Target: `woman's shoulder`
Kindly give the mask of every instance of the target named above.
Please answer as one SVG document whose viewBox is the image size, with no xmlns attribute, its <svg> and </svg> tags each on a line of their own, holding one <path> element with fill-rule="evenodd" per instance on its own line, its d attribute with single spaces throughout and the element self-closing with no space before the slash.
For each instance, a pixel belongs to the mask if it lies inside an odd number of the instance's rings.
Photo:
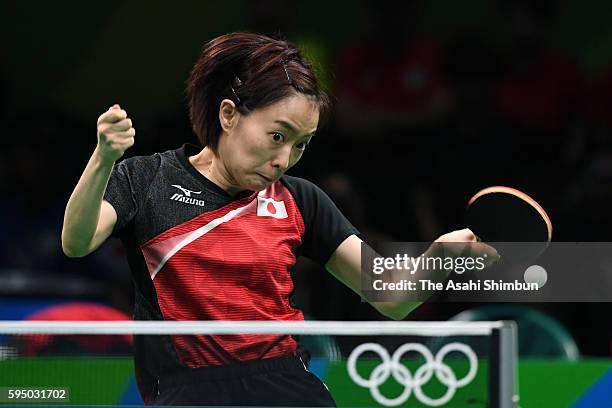
<svg viewBox="0 0 612 408">
<path fill-rule="evenodd" d="M 304 178 L 292 176 L 283 175 L 280 180 L 283 185 L 289 190 L 296 199 L 309 201 L 314 199 L 318 200 L 322 198 L 326 200 L 327 196 L 326 193 L 318 186 L 313 182 Z"/>
<path fill-rule="evenodd" d="M 114 165 L 114 173 L 122 176 L 133 184 L 144 186 L 149 185 L 151 182 L 161 170 L 163 166 L 163 162 L 168 160 L 168 156 L 167 152 L 144 155 L 138 155 L 125 158 Z"/>
<path fill-rule="evenodd" d="M 178 149 L 173 149 L 161 152 L 156 152 L 151 154 L 137 155 L 125 158 L 116 164 L 117 165 L 129 170 L 139 172 L 144 172 L 148 173 L 152 171 L 156 171 L 159 169 L 163 162 L 171 162 L 176 160 L 176 153 Z"/>
<path fill-rule="evenodd" d="M 161 155 L 164 153 L 153 153 L 155 154 L 143 155 L 137 155 L 128 157 L 124 157 L 124 158 L 115 164 L 119 165 L 127 166 L 144 165 L 152 165 L 161 160 Z"/>
<path fill-rule="evenodd" d="M 291 189 L 308 190 L 319 189 L 319 187 L 314 183 L 304 178 L 286 175 L 283 175 L 280 179 L 281 183 L 287 187 Z"/>
</svg>

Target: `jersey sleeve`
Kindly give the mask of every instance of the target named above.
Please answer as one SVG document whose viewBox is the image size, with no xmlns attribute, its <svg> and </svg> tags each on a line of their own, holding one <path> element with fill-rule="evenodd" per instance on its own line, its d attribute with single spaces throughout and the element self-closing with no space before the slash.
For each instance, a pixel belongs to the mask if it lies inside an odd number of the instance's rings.
<svg viewBox="0 0 612 408">
<path fill-rule="evenodd" d="M 353 234 L 358 235 L 359 231 L 352 225 L 337 207 L 326 193 L 313 183 L 299 178 L 284 176 L 284 181 L 294 197 L 302 215 L 305 226 L 305 232 L 299 254 L 303 255 L 324 266 L 333 253 L 344 240 Z"/>
<path fill-rule="evenodd" d="M 114 166 L 103 198 L 111 204 L 117 213 L 117 220 L 113 232 L 113 236 L 118 236 L 130 222 L 134 219 L 148 192 L 148 189 L 159 167 L 160 160 L 159 155 L 144 157 L 135 157 L 123 160 Z"/>
</svg>

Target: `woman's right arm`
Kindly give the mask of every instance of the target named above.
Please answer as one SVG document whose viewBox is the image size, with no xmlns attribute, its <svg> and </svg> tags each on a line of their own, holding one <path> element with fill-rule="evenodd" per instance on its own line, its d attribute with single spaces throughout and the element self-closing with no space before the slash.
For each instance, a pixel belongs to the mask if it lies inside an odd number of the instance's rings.
<svg viewBox="0 0 612 408">
<path fill-rule="evenodd" d="M 111 234 L 117 220 L 117 215 L 114 208 L 107 202 L 103 198 L 112 169 L 114 164 L 134 142 L 135 131 L 127 114 L 119 105 L 114 105 L 99 117 L 97 125 L 98 144 L 74 190 L 68 202 L 65 213 L 62 234 L 62 247 L 65 254 L 70 257 L 82 257 L 92 252 L 104 242 Z"/>
</svg>

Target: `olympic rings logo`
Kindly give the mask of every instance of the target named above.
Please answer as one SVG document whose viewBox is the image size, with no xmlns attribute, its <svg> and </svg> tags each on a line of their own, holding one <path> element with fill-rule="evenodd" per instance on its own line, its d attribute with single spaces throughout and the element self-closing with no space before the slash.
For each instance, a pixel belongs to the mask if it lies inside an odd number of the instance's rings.
<svg viewBox="0 0 612 408">
<path fill-rule="evenodd" d="M 466 344 L 454 342 L 443 346 L 434 357 L 431 351 L 423 345 L 418 343 L 407 343 L 401 346 L 390 356 L 388 350 L 376 343 L 364 343 L 354 349 L 348 358 L 347 365 L 348 372 L 352 380 L 358 385 L 365 388 L 369 388 L 372 396 L 377 402 L 385 406 L 394 407 L 402 404 L 407 401 L 413 391 L 417 400 L 426 405 L 435 407 L 443 405 L 452 399 L 457 389 L 466 386 L 475 378 L 478 367 L 478 360 L 475 352 Z M 469 371 L 462 379 L 458 379 L 452 369 L 442 361 L 452 351 L 457 351 L 465 354 L 469 362 Z M 367 350 L 376 353 L 383 361 L 371 373 L 367 379 L 362 377 L 357 371 L 356 363 L 359 357 Z M 431 379 L 434 373 L 438 381 L 448 388 L 446 392 L 442 397 L 435 399 L 431 398 L 424 393 L 421 387 Z M 383 395 L 379 388 L 391 375 L 399 383 L 405 387 L 403 391 L 397 398 L 388 398 Z M 411 351 L 419 353 L 425 358 L 425 364 L 420 366 L 412 376 L 408 368 L 401 363 L 401 359 L 404 354 Z"/>
</svg>

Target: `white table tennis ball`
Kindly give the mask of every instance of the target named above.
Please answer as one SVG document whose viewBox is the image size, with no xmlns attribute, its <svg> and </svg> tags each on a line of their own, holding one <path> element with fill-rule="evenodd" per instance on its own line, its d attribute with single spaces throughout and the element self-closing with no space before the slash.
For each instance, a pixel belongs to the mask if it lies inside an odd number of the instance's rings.
<svg viewBox="0 0 612 408">
<path fill-rule="evenodd" d="M 524 281 L 527 283 L 538 283 L 538 288 L 542 288 L 546 284 L 547 280 L 547 273 L 545 269 L 541 266 L 537 265 L 532 265 L 525 270 L 524 275 Z"/>
</svg>

